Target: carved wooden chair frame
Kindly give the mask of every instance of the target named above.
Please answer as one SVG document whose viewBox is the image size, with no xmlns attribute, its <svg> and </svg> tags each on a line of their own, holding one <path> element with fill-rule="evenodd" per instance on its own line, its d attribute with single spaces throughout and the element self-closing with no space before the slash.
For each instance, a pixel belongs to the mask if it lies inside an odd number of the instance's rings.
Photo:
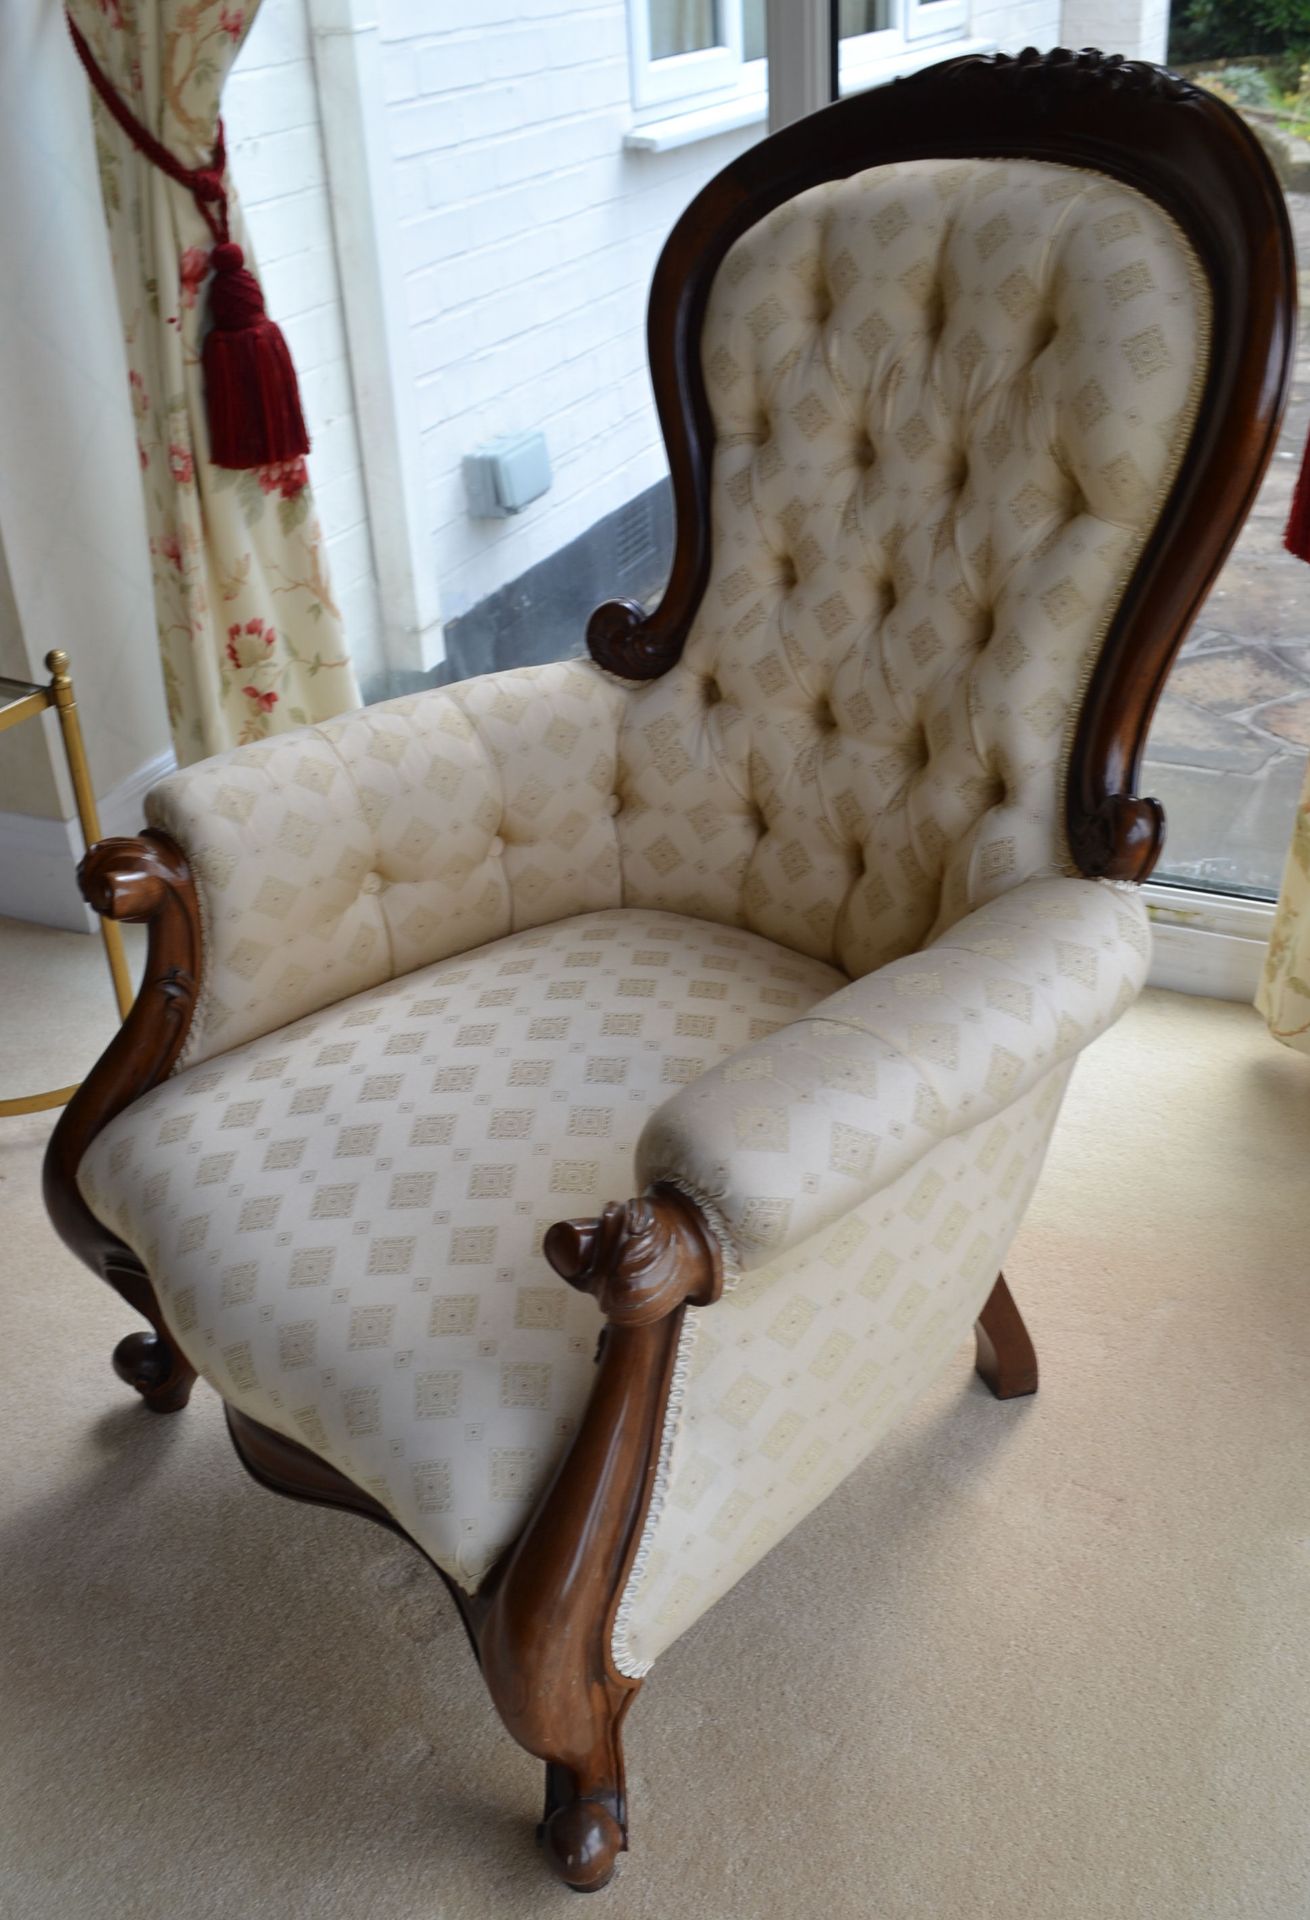
<svg viewBox="0 0 1310 1920">
<path fill-rule="evenodd" d="M 1023 55 L 961 58 L 826 110 L 757 145 L 716 177 L 691 204 L 668 240 L 653 281 L 648 330 L 653 381 L 676 494 L 676 552 L 667 592 L 653 614 L 626 600 L 603 604 L 588 623 L 587 646 L 599 665 L 634 681 L 660 676 L 676 663 L 707 583 L 712 422 L 699 362 L 699 338 L 713 276 L 733 241 L 773 208 L 815 185 L 886 163 L 929 157 L 1024 157 L 1091 169 L 1125 182 L 1164 206 L 1190 238 L 1211 284 L 1212 346 L 1206 387 L 1188 454 L 1105 641 L 1081 710 L 1067 781 L 1066 826 L 1072 857 L 1083 875 L 1143 882 L 1163 845 L 1163 808 L 1135 791 L 1148 724 L 1174 657 L 1252 502 L 1276 435 L 1295 339 L 1293 243 L 1281 194 L 1252 134 L 1224 104 L 1161 69 L 1086 52 Z M 684 1306 L 713 1303 L 723 1286 L 716 1241 L 689 1200 L 659 1189 L 584 1222 L 560 1222 L 546 1238 L 546 1257 L 566 1282 L 595 1295 L 605 1319 L 594 1388 L 577 1436 L 523 1531 L 473 1599 L 451 1586 L 496 1708 L 516 1741 L 547 1762 L 542 1838 L 556 1872 L 578 1889 L 604 1885 L 628 1834 L 620 1728 L 641 1682 L 618 1672 L 610 1654 L 612 1627 L 650 1500 Z M 156 1412 L 185 1406 L 196 1374 L 172 1341 L 141 1261 L 89 1213 L 74 1179 L 85 1148 L 112 1118 L 171 1073 L 189 1031 L 205 959 L 196 891 L 183 852 L 161 832 L 101 842 L 82 863 L 83 894 L 100 914 L 149 926 L 143 985 L 125 1024 L 61 1117 L 45 1161 L 46 1202 L 63 1241 L 151 1324 L 118 1344 L 114 1366 Z M 311 1452 L 227 1407 L 236 1450 L 255 1478 L 278 1492 L 355 1511 L 400 1531 L 382 1507 Z M 1036 1358 L 1002 1277 L 978 1322 L 978 1369 L 999 1398 L 1036 1390 Z"/>
</svg>

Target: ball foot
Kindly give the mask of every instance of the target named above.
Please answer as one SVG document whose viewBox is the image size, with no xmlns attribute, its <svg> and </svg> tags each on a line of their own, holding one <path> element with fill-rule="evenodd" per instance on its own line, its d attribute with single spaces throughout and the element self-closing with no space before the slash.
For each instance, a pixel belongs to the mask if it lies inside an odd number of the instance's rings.
<svg viewBox="0 0 1310 1920">
<path fill-rule="evenodd" d="M 540 1826 L 539 1838 L 552 1869 L 565 1884 L 580 1892 L 598 1891 L 612 1878 L 618 1855 L 625 1843 L 622 1828 L 612 1812 L 599 1801 L 583 1799 L 563 1804 Z"/>
<path fill-rule="evenodd" d="M 122 1339 L 113 1351 L 112 1363 L 117 1376 L 135 1389 L 152 1411 L 163 1413 L 181 1410 L 188 1402 L 197 1375 L 189 1363 L 155 1332 L 135 1332 Z"/>
</svg>

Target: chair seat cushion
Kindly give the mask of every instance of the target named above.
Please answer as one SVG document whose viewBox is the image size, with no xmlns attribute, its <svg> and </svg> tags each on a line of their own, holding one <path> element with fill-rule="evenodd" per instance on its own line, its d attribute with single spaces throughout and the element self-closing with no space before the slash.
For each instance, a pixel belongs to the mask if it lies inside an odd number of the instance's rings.
<svg viewBox="0 0 1310 1920">
<path fill-rule="evenodd" d="M 577 1425 L 590 1390 L 599 1317 L 593 1301 L 570 1290 L 544 1263 L 541 1236 L 556 1219 L 589 1215 L 632 1192 L 634 1145 L 647 1116 L 675 1087 L 845 984 L 836 970 L 748 933 L 668 913 L 615 908 L 518 934 L 387 983 L 177 1075 L 124 1112 L 91 1145 L 77 1177 L 87 1203 L 144 1261 L 179 1346 L 224 1398 L 257 1420 L 305 1444 L 374 1496 L 447 1573 L 471 1589 L 517 1533 Z"/>
</svg>

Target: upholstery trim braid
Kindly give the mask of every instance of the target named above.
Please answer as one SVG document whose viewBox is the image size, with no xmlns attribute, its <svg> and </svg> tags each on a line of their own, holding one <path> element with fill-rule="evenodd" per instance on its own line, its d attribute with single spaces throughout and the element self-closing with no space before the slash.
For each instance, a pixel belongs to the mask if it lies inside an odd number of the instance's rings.
<svg viewBox="0 0 1310 1920">
<path fill-rule="evenodd" d="M 618 1671 L 627 1677 L 642 1678 L 649 1672 L 654 1660 L 641 1657 L 632 1644 L 633 1619 L 637 1598 L 645 1580 L 667 1497 L 675 1442 L 680 1428 L 691 1374 L 692 1358 L 698 1335 L 700 1310 L 687 1305 L 680 1331 L 661 1433 L 654 1484 L 636 1552 L 614 1618 L 611 1639 L 611 1656 Z"/>
<path fill-rule="evenodd" d="M 1002 1113 L 942 1142 L 888 1188 L 764 1267 L 754 1268 L 712 1307 L 700 1310 L 686 1387 L 666 1424 L 661 1459 L 666 1462 L 660 1509 L 643 1537 L 642 1573 L 624 1591 L 624 1633 L 614 1652 L 626 1671 L 642 1672 L 840 1484 L 951 1361 L 987 1297 L 1035 1185 L 1072 1067 L 1059 1065 Z"/>
</svg>

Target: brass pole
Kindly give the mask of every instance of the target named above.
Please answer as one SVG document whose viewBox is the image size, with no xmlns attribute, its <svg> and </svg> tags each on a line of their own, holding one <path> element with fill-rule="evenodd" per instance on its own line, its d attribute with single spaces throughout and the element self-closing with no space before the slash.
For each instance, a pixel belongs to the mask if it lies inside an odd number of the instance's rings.
<svg viewBox="0 0 1310 1920">
<path fill-rule="evenodd" d="M 52 676 L 50 695 L 58 717 L 85 847 L 89 849 L 102 837 L 67 654 L 57 648 L 46 655 L 45 664 Z M 125 1019 L 132 1005 L 134 994 L 120 927 L 114 922 L 100 918 L 100 929 L 121 1018 Z"/>
</svg>

